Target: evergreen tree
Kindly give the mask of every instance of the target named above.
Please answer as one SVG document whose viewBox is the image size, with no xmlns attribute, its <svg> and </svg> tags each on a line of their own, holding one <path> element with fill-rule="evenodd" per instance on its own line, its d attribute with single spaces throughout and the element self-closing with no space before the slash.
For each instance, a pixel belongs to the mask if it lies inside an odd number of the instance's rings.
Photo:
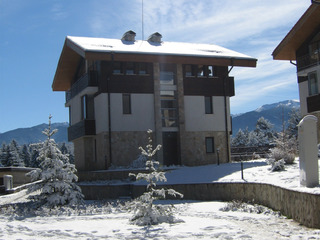
<svg viewBox="0 0 320 240">
<path fill-rule="evenodd" d="M 256 127 L 255 132 L 256 132 L 258 137 L 262 137 L 265 138 L 261 140 L 264 141 L 260 143 L 260 147 L 265 141 L 269 142 L 267 144 L 271 143 L 274 137 L 274 133 L 272 130 L 273 126 L 274 125 L 269 122 L 271 121 L 269 121 L 263 117 L 261 117 L 257 120 Z"/>
<path fill-rule="evenodd" d="M 51 116 L 49 116 L 49 127 L 42 132 L 48 137 L 44 142 L 38 144 L 40 149 L 38 160 L 40 163 L 40 169 L 33 170 L 27 175 L 31 176 L 32 181 L 41 180 L 40 182 L 32 186 L 29 190 L 31 191 L 40 190 L 40 194 L 32 196 L 31 198 L 50 207 L 62 205 L 75 205 L 83 202 L 83 196 L 80 187 L 75 184 L 78 179 L 76 175 L 76 169 L 74 165 L 69 163 L 68 156 L 62 153 L 55 142 L 51 137 L 57 132 L 57 129 L 51 131 Z"/>
<path fill-rule="evenodd" d="M 242 129 L 239 129 L 239 130 L 235 137 L 233 138 L 232 139 L 231 145 L 234 147 L 243 147 L 248 145 L 248 136 L 246 136 L 244 132 L 243 133 Z"/>
<path fill-rule="evenodd" d="M 6 166 L 7 152 L 7 147 L 5 143 L 3 143 L 1 148 L 0 151 L 0 162 L 1 166 L 4 166 L 2 167 Z"/>
<path fill-rule="evenodd" d="M 14 158 L 14 156 L 10 148 L 10 145 L 6 145 L 6 147 L 4 157 L 3 166 L 6 167 L 13 166 Z"/>
<path fill-rule="evenodd" d="M 22 159 L 20 155 L 20 151 L 18 143 L 14 140 L 12 140 L 10 144 L 10 149 L 12 160 L 12 165 L 10 166 L 20 167 L 24 167 L 25 165 L 24 166 L 24 161 Z"/>
<path fill-rule="evenodd" d="M 23 159 L 24 164 L 26 167 L 30 167 L 31 162 L 31 158 L 30 154 L 29 149 L 25 143 L 22 147 L 20 154 L 22 161 Z"/>
<path fill-rule="evenodd" d="M 258 138 L 258 134 L 254 131 L 250 131 L 252 132 L 248 132 L 248 146 L 253 147 L 260 146 L 260 139 Z"/>
<path fill-rule="evenodd" d="M 61 153 L 64 154 L 68 154 L 69 151 L 68 150 L 64 142 L 63 142 L 60 148 Z"/>
<path fill-rule="evenodd" d="M 29 167 L 35 168 L 39 168 L 40 166 L 40 162 L 38 161 L 39 153 L 41 145 L 42 144 L 30 144 L 29 146 L 30 158 L 30 162 Z"/>
<path fill-rule="evenodd" d="M 298 125 L 301 120 L 302 119 L 301 114 L 299 109 L 292 109 L 292 110 L 289 115 L 288 124 L 288 126 L 286 130 L 290 138 L 293 137 L 298 138 Z"/>
<path fill-rule="evenodd" d="M 168 194 L 174 196 L 179 195 L 177 196 L 183 197 L 183 195 L 173 189 L 157 189 L 156 183 L 159 181 L 165 182 L 167 180 L 165 176 L 165 172 L 159 170 L 159 162 L 154 160 L 153 157 L 156 153 L 161 147 L 161 145 L 159 145 L 153 150 L 152 137 L 152 130 L 148 130 L 148 138 L 149 142 L 145 149 L 141 147 L 138 148 L 141 150 L 142 155 L 146 156 L 147 160 L 145 164 L 147 173 L 129 174 L 131 176 L 135 176 L 137 180 L 144 180 L 148 183 L 147 188 L 143 195 L 138 198 L 133 202 L 129 208 L 135 212 L 131 220 L 138 225 L 150 225 L 157 224 L 163 222 L 173 222 L 174 218 L 173 217 L 172 209 L 169 207 L 160 205 L 156 206 L 152 203 L 158 199 L 165 199 L 167 193 Z"/>
</svg>

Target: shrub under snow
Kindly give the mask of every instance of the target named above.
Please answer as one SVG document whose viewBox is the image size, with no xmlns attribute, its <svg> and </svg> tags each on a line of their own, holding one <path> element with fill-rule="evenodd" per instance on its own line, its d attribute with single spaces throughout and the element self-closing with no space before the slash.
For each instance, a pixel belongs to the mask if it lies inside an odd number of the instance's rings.
<svg viewBox="0 0 320 240">
<path fill-rule="evenodd" d="M 136 180 L 144 180 L 148 183 L 147 185 L 146 192 L 141 196 L 129 203 L 128 208 L 134 212 L 133 216 L 130 220 L 134 223 L 138 225 L 153 225 L 158 224 L 163 222 L 167 222 L 171 223 L 175 220 L 173 215 L 172 206 L 164 205 L 154 205 L 154 201 L 160 199 L 165 199 L 167 194 L 174 196 L 178 196 L 182 198 L 184 196 L 173 189 L 157 189 L 156 182 L 164 182 L 167 180 L 165 176 L 165 172 L 159 171 L 159 162 L 154 160 L 153 157 L 156 153 L 161 147 L 159 144 L 154 150 L 152 144 L 152 131 L 148 130 L 149 138 L 148 136 L 149 143 L 146 147 L 146 150 L 141 147 L 140 148 L 142 155 L 146 156 L 147 158 L 145 165 L 146 170 L 148 170 L 148 173 L 143 173 L 133 174 L 131 173 L 128 175 L 136 177 Z"/>
<path fill-rule="evenodd" d="M 268 169 L 273 172 L 274 171 L 281 171 L 285 169 L 285 161 L 282 159 L 278 160 L 272 159 L 268 159 L 266 160 L 269 165 L 270 165 L 272 166 Z"/>
<path fill-rule="evenodd" d="M 52 137 L 57 131 L 56 129 L 51 132 L 51 115 L 49 118 L 49 127 L 42 132 L 48 137 L 44 142 L 40 143 L 40 151 L 37 159 L 40 163 L 40 169 L 34 170 L 27 174 L 31 177 L 32 182 L 33 181 L 41 180 L 30 187 L 29 191 L 39 191 L 39 194 L 30 195 L 32 199 L 50 207 L 65 205 L 75 205 L 83 202 L 83 196 L 80 187 L 76 185 L 78 178 L 75 173 L 76 173 L 75 165 L 69 163 L 68 155 L 61 153 L 57 145 Z"/>
</svg>

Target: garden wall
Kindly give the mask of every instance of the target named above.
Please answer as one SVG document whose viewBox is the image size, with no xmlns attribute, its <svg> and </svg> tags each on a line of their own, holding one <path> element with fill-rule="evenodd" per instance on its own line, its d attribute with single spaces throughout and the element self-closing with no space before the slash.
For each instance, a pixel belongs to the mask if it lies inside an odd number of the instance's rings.
<svg viewBox="0 0 320 240">
<path fill-rule="evenodd" d="M 19 167 L 2 167 L 4 168 L 0 168 L 0 178 L 3 178 L 4 175 L 9 175 L 13 176 L 13 183 L 14 187 L 22 185 L 28 183 L 32 182 L 31 181 L 30 177 L 27 177 L 26 174 L 27 173 L 35 169 L 31 168 Z"/>
<path fill-rule="evenodd" d="M 320 194 L 314 194 L 299 192 L 278 187 L 273 185 L 257 183 L 209 183 L 205 184 L 189 184 L 165 185 L 166 188 L 172 188 L 179 192 L 184 194 L 184 199 L 190 200 L 211 201 L 215 200 L 228 201 L 234 200 L 251 201 L 271 208 L 280 212 L 284 215 L 295 220 L 308 227 L 320 228 Z M 127 196 L 135 198 L 141 195 L 145 191 L 145 186 L 126 184 L 128 185 L 80 185 L 81 188 L 86 199 L 100 199 L 117 198 Z"/>
</svg>

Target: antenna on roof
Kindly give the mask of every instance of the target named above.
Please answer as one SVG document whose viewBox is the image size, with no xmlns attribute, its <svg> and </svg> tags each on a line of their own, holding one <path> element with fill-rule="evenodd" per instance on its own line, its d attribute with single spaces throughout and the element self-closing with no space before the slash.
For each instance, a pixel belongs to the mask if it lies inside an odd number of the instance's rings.
<svg viewBox="0 0 320 240">
<path fill-rule="evenodd" d="M 144 40 L 144 13 L 143 0 L 142 1 L 142 40 Z"/>
</svg>

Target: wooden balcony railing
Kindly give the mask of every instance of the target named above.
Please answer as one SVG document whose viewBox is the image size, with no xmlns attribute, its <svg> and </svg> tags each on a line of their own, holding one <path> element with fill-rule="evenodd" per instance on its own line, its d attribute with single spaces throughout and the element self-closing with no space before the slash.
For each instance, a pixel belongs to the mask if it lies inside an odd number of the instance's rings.
<svg viewBox="0 0 320 240">
<path fill-rule="evenodd" d="M 95 120 L 83 120 L 73 125 L 68 128 L 68 141 L 71 141 L 78 138 L 85 136 L 91 136 L 96 134 L 95 124 Z"/>
<path fill-rule="evenodd" d="M 307 109 L 308 113 L 315 112 L 315 111 L 319 111 L 320 109 L 320 94 L 316 95 L 308 97 L 307 98 Z"/>
<path fill-rule="evenodd" d="M 70 90 L 66 92 L 66 102 L 68 102 L 70 100 L 80 92 L 87 87 L 94 86 L 98 86 L 98 81 L 97 72 L 95 71 L 90 71 L 90 72 L 85 74 L 78 79 L 72 86 Z"/>
<path fill-rule="evenodd" d="M 303 56 L 298 57 L 297 60 L 297 70 L 300 71 L 313 66 L 318 65 L 320 64 L 320 51 L 318 54 L 314 54 L 312 55 L 308 54 Z"/>
</svg>

